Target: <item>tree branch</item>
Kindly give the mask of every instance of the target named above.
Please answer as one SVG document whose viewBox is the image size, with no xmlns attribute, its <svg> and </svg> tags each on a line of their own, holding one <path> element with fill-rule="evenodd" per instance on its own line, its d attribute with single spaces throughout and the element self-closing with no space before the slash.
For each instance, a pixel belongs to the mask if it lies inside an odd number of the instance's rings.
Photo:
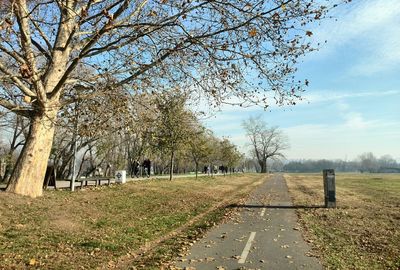
<svg viewBox="0 0 400 270">
<path fill-rule="evenodd" d="M 50 63 L 52 60 L 51 55 L 37 42 L 32 38 L 31 41 L 34 46 L 49 60 Z"/>
<path fill-rule="evenodd" d="M 15 51 L 11 51 L 6 48 L 5 47 L 0 45 L 0 50 L 4 52 L 8 55 L 15 59 L 18 62 L 22 64 L 26 63 L 25 62 L 25 61 L 22 56 L 23 55 L 21 55 Z"/>
<path fill-rule="evenodd" d="M 0 71 L 9 76 L 10 78 L 15 84 L 24 94 L 28 96 L 34 97 L 37 95 L 29 89 L 19 78 L 19 77 L 12 73 L 0 62 Z"/>
<path fill-rule="evenodd" d="M 32 50 L 31 35 L 29 25 L 29 20 L 28 22 L 29 16 L 27 9 L 26 0 L 18 0 L 16 4 L 17 8 L 16 16 L 19 28 L 21 35 L 21 45 L 22 49 L 25 53 L 26 63 L 30 69 L 31 74 L 31 79 L 37 93 L 37 96 L 40 103 L 46 102 L 47 99 L 45 91 L 37 72 L 36 65 L 35 56 Z"/>
<path fill-rule="evenodd" d="M 29 108 L 17 105 L 3 98 L 0 98 L 0 106 L 1 106 L 19 115 L 27 117 L 31 117 L 33 113 L 33 111 Z"/>
<path fill-rule="evenodd" d="M 46 44 L 48 50 L 50 51 L 52 50 L 52 46 L 47 36 L 46 35 L 39 26 L 34 20 L 31 20 L 32 23 L 35 27 Z"/>
</svg>

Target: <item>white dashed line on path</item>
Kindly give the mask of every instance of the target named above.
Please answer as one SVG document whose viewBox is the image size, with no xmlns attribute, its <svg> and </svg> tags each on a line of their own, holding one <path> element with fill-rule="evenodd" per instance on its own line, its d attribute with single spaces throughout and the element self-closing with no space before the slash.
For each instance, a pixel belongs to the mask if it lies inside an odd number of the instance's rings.
<svg viewBox="0 0 400 270">
<path fill-rule="evenodd" d="M 251 246 L 256 234 L 256 232 L 251 232 L 250 236 L 242 253 L 239 260 L 238 261 L 239 264 L 241 264 L 245 263 L 247 257 L 250 250 Z"/>
</svg>

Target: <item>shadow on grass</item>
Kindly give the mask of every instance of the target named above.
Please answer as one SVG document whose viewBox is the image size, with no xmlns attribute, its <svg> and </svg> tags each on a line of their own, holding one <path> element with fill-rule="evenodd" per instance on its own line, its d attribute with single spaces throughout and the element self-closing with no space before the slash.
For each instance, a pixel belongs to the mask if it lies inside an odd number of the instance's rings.
<svg viewBox="0 0 400 270">
<path fill-rule="evenodd" d="M 288 206 L 284 205 L 257 205 L 239 204 L 231 204 L 226 207 L 228 208 L 257 208 L 262 209 L 260 208 L 277 209 L 310 209 L 321 208 L 325 208 L 325 206 L 323 205 L 292 205 Z"/>
</svg>

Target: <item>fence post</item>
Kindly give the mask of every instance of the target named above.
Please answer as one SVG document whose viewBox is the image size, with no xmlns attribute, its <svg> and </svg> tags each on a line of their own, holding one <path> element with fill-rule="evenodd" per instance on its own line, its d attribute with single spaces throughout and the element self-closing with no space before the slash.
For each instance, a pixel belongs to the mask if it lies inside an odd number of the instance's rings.
<svg viewBox="0 0 400 270">
<path fill-rule="evenodd" d="M 323 170 L 324 193 L 325 201 L 325 207 L 328 208 L 335 208 L 336 206 L 336 198 L 335 177 L 335 173 L 333 169 L 327 169 Z"/>
</svg>

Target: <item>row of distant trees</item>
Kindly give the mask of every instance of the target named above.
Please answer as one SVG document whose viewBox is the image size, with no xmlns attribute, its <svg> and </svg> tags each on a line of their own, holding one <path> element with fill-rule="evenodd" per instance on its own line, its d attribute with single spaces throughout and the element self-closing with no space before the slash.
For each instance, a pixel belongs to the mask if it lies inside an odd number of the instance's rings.
<svg viewBox="0 0 400 270">
<path fill-rule="evenodd" d="M 357 159 L 351 161 L 339 160 L 328 160 L 324 159 L 320 160 L 307 160 L 291 161 L 285 165 L 281 162 L 272 162 L 271 166 L 276 170 L 291 172 L 320 172 L 324 169 L 331 168 L 341 172 L 353 172 L 386 173 L 391 173 L 400 172 L 400 163 L 395 160 L 394 158 L 389 155 L 384 155 L 380 157 L 376 157 L 372 152 L 362 153 Z"/>
<path fill-rule="evenodd" d="M 57 178 L 62 179 L 72 179 L 74 162 L 77 176 L 86 176 L 93 173 L 100 168 L 102 172 L 113 173 L 114 170 L 125 169 L 129 172 L 132 171 L 135 162 L 141 163 L 146 157 L 152 161 L 154 173 L 159 174 L 169 173 L 172 180 L 172 173 L 182 173 L 192 171 L 197 172 L 207 166 L 213 167 L 222 165 L 231 168 L 236 167 L 242 163 L 242 155 L 237 149 L 227 138 L 219 139 L 199 122 L 199 116 L 188 109 L 189 96 L 176 89 L 165 92 L 149 94 L 142 93 L 133 97 L 109 95 L 106 91 L 103 96 L 95 96 L 90 100 L 76 101 L 61 111 L 58 118 L 55 136 L 50 156 L 49 163 L 55 167 Z M 29 124 L 25 118 L 19 117 L 14 114 L 3 114 L 1 118 L 3 143 L 0 147 L 0 176 L 3 181 L 8 182 L 13 167 L 25 142 Z"/>
</svg>

